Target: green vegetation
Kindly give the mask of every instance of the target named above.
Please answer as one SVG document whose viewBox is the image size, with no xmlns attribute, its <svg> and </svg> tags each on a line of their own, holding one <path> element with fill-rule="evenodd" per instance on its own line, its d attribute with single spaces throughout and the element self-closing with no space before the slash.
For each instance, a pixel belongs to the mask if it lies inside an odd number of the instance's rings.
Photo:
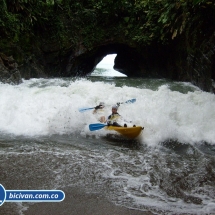
<svg viewBox="0 0 215 215">
<path fill-rule="evenodd" d="M 79 1 L 71 0 L 0 0 L 0 40 L 1 38 L 0 46 L 1 50 L 6 50 L 8 46 L 19 45 L 29 50 L 32 42 L 44 40 L 53 41 L 57 41 L 62 48 L 82 44 L 89 50 L 95 43 L 108 41 L 113 37 L 118 38 L 119 41 L 129 41 L 130 45 L 134 44 L 142 46 L 149 44 L 155 41 L 163 43 L 167 43 L 183 35 L 190 39 L 190 45 L 195 46 L 206 36 L 211 34 L 214 29 L 215 11 L 215 5 L 214 1 L 208 0 L 157 0 L 153 1 L 147 0 L 134 0 L 130 1 L 126 0 L 77 0 Z"/>
</svg>

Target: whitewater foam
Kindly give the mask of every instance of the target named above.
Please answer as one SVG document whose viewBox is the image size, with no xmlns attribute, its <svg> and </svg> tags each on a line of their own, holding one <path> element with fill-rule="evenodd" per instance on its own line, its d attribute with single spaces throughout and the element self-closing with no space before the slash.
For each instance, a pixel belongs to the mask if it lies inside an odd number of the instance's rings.
<svg viewBox="0 0 215 215">
<path fill-rule="evenodd" d="M 168 85 L 162 85 L 157 90 L 153 90 L 144 88 L 138 88 L 126 86 L 118 87 L 113 83 L 106 83 L 101 81 L 95 82 L 85 79 L 73 80 L 51 79 L 32 79 L 17 86 L 5 84 L 0 84 L 0 131 L 4 133 L 11 133 L 17 135 L 24 135 L 28 136 L 41 135 L 64 134 L 79 134 L 84 135 L 101 134 L 106 133 L 102 130 L 95 132 L 90 132 L 88 128 L 88 124 L 97 123 L 96 117 L 92 114 L 92 110 L 81 113 L 77 110 L 82 107 L 95 107 L 100 101 L 104 101 L 107 105 L 106 117 L 111 113 L 111 106 L 117 102 L 123 102 L 136 97 L 136 102 L 132 104 L 122 104 L 119 109 L 119 113 L 126 119 L 131 120 L 133 124 L 144 126 L 144 132 L 141 137 L 141 141 L 149 145 L 153 145 L 171 139 L 178 140 L 179 142 L 192 143 L 205 141 L 211 144 L 215 144 L 215 107 L 215 95 L 207 92 L 203 92 L 197 89 L 192 92 L 184 93 L 170 90 Z"/>
</svg>

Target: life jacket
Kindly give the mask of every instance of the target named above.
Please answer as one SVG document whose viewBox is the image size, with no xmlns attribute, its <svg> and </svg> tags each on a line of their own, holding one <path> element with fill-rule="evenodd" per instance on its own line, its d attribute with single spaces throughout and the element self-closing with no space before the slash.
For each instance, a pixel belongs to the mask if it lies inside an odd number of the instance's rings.
<svg viewBox="0 0 215 215">
<path fill-rule="evenodd" d="M 111 114 L 108 118 L 108 121 L 112 122 L 110 121 L 115 122 L 116 122 L 118 118 L 119 119 L 121 116 L 121 115 L 117 113 L 113 113 L 115 114 Z"/>
</svg>

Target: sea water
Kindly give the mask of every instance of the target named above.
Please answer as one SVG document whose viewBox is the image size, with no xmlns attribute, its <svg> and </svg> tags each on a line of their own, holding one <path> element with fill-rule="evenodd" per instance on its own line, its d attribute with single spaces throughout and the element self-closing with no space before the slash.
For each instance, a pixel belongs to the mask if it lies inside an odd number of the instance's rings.
<svg viewBox="0 0 215 215">
<path fill-rule="evenodd" d="M 56 189 L 64 187 L 81 187 L 90 193 L 100 193 L 105 194 L 106 198 L 118 205 L 159 214 L 215 214 L 215 120 L 215 94 L 204 92 L 190 83 L 173 82 L 165 79 L 138 79 L 121 76 L 116 77 L 90 76 L 86 78 L 37 79 L 25 80 L 19 85 L 0 84 L 0 160 L 1 166 L 0 183 L 7 189 Z M 89 107 L 94 107 L 102 101 L 106 103 L 106 118 L 111 112 L 111 106 L 117 102 L 121 102 L 118 112 L 126 119 L 130 120 L 133 124 L 145 127 L 142 133 L 136 140 L 128 140 L 112 132 L 108 132 L 104 129 L 89 131 L 89 124 L 98 123 L 96 117 L 91 110 L 80 112 L 78 108 Z M 20 213 L 31 205 L 27 203 L 19 203 L 17 209 Z M 128 104 L 124 102 L 134 98 L 136 102 Z"/>
</svg>

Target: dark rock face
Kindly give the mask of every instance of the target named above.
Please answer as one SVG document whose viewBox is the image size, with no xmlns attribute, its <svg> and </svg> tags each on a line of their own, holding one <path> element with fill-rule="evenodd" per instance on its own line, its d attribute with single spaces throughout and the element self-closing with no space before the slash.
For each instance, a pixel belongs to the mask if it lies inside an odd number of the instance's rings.
<svg viewBox="0 0 215 215">
<path fill-rule="evenodd" d="M 44 68 L 41 63 L 36 60 L 38 59 L 32 59 L 34 58 L 30 57 L 29 58 L 25 60 L 25 61 L 20 67 L 20 73 L 22 77 L 22 78 L 27 79 L 27 80 L 31 78 L 47 78 L 48 76 L 45 72 Z"/>
<path fill-rule="evenodd" d="M 98 44 L 90 50 L 88 50 L 82 45 L 77 45 L 77 47 L 72 47 L 63 50 L 55 44 L 52 46 L 51 44 L 41 47 L 37 53 L 32 53 L 32 56 L 25 60 L 22 65 L 18 65 L 12 57 L 8 57 L 4 54 L 0 54 L 0 80 L 4 83 L 10 83 L 17 84 L 21 83 L 22 78 L 26 79 L 35 78 L 66 77 L 83 77 L 89 75 L 93 72 L 97 65 L 106 55 L 113 54 L 117 54 L 114 64 L 114 69 L 130 77 L 155 78 L 166 78 L 178 81 L 187 81 L 191 82 L 199 87 L 203 90 L 210 92 L 215 92 L 215 40 L 213 36 L 207 41 L 203 43 L 198 49 L 189 51 L 186 46 L 183 39 L 173 41 L 168 45 L 156 44 L 152 44 L 142 47 L 131 47 L 127 44 L 110 42 L 103 45 Z"/>
<path fill-rule="evenodd" d="M 114 64 L 114 69 L 130 77 L 155 78 L 166 78 L 177 81 L 188 81 L 198 86 L 203 90 L 210 92 L 214 91 L 212 84 L 215 76 L 214 73 L 214 51 L 210 49 L 201 50 L 197 49 L 193 54 L 187 52 L 186 47 L 182 46 L 180 41 L 176 41 L 168 45 L 152 44 L 141 49 L 130 47 L 128 45 L 116 43 L 98 46 L 89 51 L 81 47 L 75 51 L 68 51 L 65 56 L 62 56 L 63 60 L 60 66 L 60 72 L 55 74 L 64 77 L 74 76 L 83 77 L 91 74 L 94 70 L 99 62 L 108 54 L 117 54 Z"/>
<path fill-rule="evenodd" d="M 114 69 L 130 77 L 156 77 L 171 78 L 167 71 L 169 62 L 168 55 L 165 48 L 160 47 L 162 46 L 152 47 L 148 47 L 140 51 L 128 46 L 124 44 L 115 44 L 111 44 L 105 45 L 83 53 L 81 52 L 77 53 L 71 51 L 65 58 L 62 64 L 61 69 L 61 74 L 66 77 L 73 76 L 84 76 L 89 75 L 93 72 L 97 65 L 106 55 L 113 54 L 117 54 L 114 64 Z"/>
<path fill-rule="evenodd" d="M 0 53 L 0 78 L 1 82 L 6 83 L 18 84 L 22 82 L 21 76 L 19 71 L 18 69 L 18 65 L 15 61 L 12 56 L 9 56 L 9 57 L 2 53 Z"/>
<path fill-rule="evenodd" d="M 143 77 L 146 75 L 146 71 L 144 68 L 144 64 L 143 59 L 141 62 L 141 57 L 139 53 L 135 52 L 135 50 L 125 47 L 124 47 L 117 52 L 117 55 L 115 59 L 115 63 L 114 68 L 115 70 L 127 75 L 129 77 Z"/>
<path fill-rule="evenodd" d="M 103 46 L 100 47 L 83 54 L 79 55 L 76 54 L 72 52 L 68 58 L 67 59 L 67 64 L 66 62 L 67 67 L 65 69 L 67 75 L 70 76 L 85 76 L 91 74 L 94 70 L 99 62 L 107 55 L 112 54 L 117 54 L 115 61 L 114 69 L 123 73 L 130 77 L 135 76 L 140 77 L 141 75 L 141 57 L 139 53 L 134 50 L 136 49 L 131 48 L 126 45 L 120 44 L 111 44 Z"/>
<path fill-rule="evenodd" d="M 214 35 L 206 41 L 203 43 L 197 48 L 190 53 L 189 54 L 187 59 L 188 69 L 187 69 L 189 80 L 191 80 L 194 84 L 198 86 L 202 89 L 209 92 L 214 92 L 215 88 L 213 84 L 215 80 L 215 32 Z"/>
</svg>

